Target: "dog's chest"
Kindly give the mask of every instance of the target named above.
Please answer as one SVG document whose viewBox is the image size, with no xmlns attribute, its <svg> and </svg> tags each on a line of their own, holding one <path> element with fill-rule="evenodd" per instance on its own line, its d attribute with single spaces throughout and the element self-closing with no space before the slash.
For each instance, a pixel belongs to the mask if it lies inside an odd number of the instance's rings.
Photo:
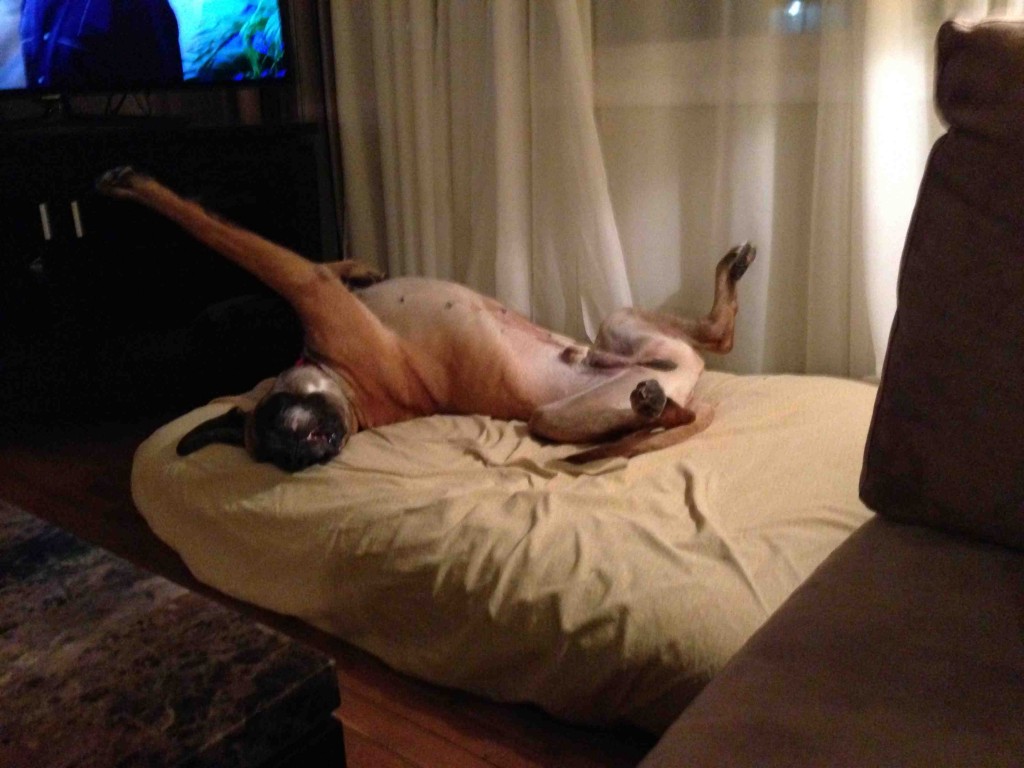
<svg viewBox="0 0 1024 768">
<path fill-rule="evenodd" d="M 371 311 L 387 326 L 406 341 L 423 378 L 429 381 L 441 404 L 457 411 L 482 412 L 511 417 L 525 417 L 537 405 L 558 396 L 575 383 L 573 368 L 564 362 L 562 354 L 567 346 L 576 346 L 571 339 L 545 330 L 496 301 L 456 284 L 420 278 L 399 278 L 378 284 L 360 293 L 360 297 Z"/>
<path fill-rule="evenodd" d="M 360 292 L 359 296 L 370 310 L 387 326 L 404 339 L 427 348 L 442 347 L 449 350 L 487 346 L 511 349 L 518 353 L 529 353 L 532 347 L 564 347 L 573 341 L 542 329 L 496 301 L 457 284 L 423 278 L 399 278 L 386 281 Z"/>
</svg>

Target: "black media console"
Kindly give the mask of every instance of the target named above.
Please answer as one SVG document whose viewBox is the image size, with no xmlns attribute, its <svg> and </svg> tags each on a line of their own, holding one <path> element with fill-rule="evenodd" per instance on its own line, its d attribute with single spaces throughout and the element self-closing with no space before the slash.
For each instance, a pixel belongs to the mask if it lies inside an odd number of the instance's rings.
<svg viewBox="0 0 1024 768">
<path fill-rule="evenodd" d="M 138 205 L 103 198 L 93 190 L 95 179 L 108 168 L 128 164 L 145 171 L 221 215 L 318 261 L 339 259 L 337 216 L 325 138 L 315 125 L 203 128 L 162 120 L 126 119 L 123 123 L 57 125 L 31 128 L 0 128 L 0 414 L 20 420 L 88 413 L 127 418 L 157 409 L 179 409 L 224 392 L 246 388 L 288 364 L 299 351 L 300 337 L 291 312 L 246 274 L 196 242 L 173 225 Z"/>
</svg>

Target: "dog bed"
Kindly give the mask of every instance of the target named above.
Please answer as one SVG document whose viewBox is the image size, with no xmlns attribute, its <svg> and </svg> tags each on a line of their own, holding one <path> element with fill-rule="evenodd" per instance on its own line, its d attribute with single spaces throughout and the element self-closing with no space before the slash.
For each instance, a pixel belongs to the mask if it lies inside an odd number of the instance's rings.
<svg viewBox="0 0 1024 768">
<path fill-rule="evenodd" d="M 577 448 L 542 444 L 528 436 L 524 424 L 479 417 L 436 416 L 359 433 L 332 462 L 291 475 L 249 459 L 241 449 L 216 444 L 182 459 L 174 453 L 178 438 L 201 421 L 259 395 L 260 389 L 198 408 L 159 429 L 137 449 L 132 476 L 133 500 L 156 534 L 178 552 L 198 579 L 233 597 L 304 620 L 377 656 L 400 672 L 504 701 L 531 701 L 559 717 L 592 724 L 626 722 L 657 733 L 664 729 L 742 644 L 831 551 L 871 515 L 857 498 L 858 478 L 876 387 L 848 380 L 806 376 L 742 376 L 707 371 L 696 395 L 717 408 L 713 425 L 692 440 L 659 452 L 576 467 L 561 460 Z"/>
</svg>

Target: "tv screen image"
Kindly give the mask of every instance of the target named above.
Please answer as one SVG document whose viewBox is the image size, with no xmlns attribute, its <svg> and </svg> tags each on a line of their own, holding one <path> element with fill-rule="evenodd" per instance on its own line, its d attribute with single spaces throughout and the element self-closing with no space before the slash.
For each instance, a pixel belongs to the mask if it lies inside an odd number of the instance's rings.
<svg viewBox="0 0 1024 768">
<path fill-rule="evenodd" d="M 0 0 L 0 91 L 67 93 L 108 90 L 112 91 L 206 83 L 254 82 L 283 78 L 287 70 L 279 0 Z"/>
</svg>

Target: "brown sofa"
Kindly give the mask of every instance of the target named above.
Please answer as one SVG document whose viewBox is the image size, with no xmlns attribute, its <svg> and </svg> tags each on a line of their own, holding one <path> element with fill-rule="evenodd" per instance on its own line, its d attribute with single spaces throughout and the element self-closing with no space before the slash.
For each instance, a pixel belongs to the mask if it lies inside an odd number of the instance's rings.
<svg viewBox="0 0 1024 768">
<path fill-rule="evenodd" d="M 932 150 L 903 253 L 896 314 L 864 458 L 860 492 L 864 502 L 878 513 L 831 556 L 760 629 L 664 735 L 641 765 L 645 768 L 688 766 L 1024 766 L 1024 23 L 988 22 L 969 27 L 947 22 L 938 33 L 937 105 L 949 128 Z"/>
</svg>

